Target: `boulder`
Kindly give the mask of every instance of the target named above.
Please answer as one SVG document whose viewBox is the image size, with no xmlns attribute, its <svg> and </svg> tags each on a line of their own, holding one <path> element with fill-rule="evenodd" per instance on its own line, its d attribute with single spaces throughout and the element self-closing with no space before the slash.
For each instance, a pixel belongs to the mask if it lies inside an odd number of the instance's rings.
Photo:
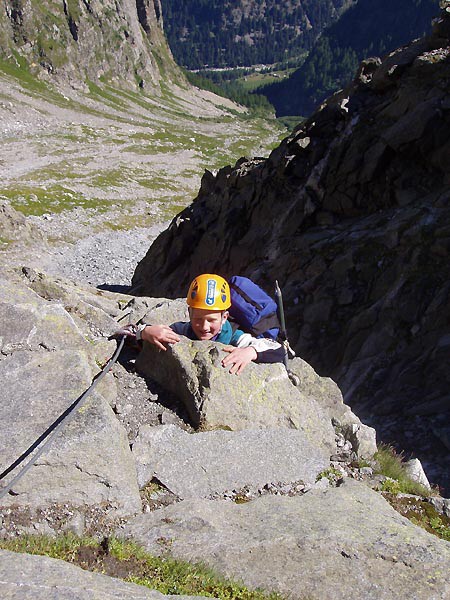
<svg viewBox="0 0 450 600">
<path fill-rule="evenodd" d="M 167 598 L 176 598 L 180 600 L 187 600 L 192 597 L 184 596 L 167 596 L 148 588 L 97 573 L 92 573 L 64 561 L 42 556 L 22 554 L 0 550 L 0 575 L 2 600 L 100 600 L 163 600 Z"/>
<path fill-rule="evenodd" d="M 282 483 L 287 486 L 294 484 L 313 485 L 319 473 L 329 466 L 329 458 L 310 443 L 303 432 L 298 430 L 270 429 L 231 431 L 213 431 L 190 434 L 172 425 L 158 427 L 143 426 L 132 448 L 137 467 L 139 485 L 142 487 L 153 478 L 181 499 L 218 496 L 244 489 L 250 494 L 254 493 L 268 485 Z"/>
<path fill-rule="evenodd" d="M 99 394 L 95 392 L 87 402 L 64 428 L 36 464 L 13 488 L 13 495 L 7 495 L 0 502 L 3 506 L 26 506 L 33 509 L 51 505 L 68 503 L 74 507 L 102 504 L 111 508 L 111 514 L 124 515 L 136 513 L 141 507 L 134 464 L 129 448 L 126 434 L 106 400 Z M 4 442 L 0 450 L 0 469 L 5 469 L 26 451 L 90 385 L 93 373 L 84 354 L 72 350 L 55 353 L 37 353 L 29 356 L 24 352 L 15 354 L 0 361 L 0 370 L 3 386 L 1 397 L 0 435 Z"/>
<path fill-rule="evenodd" d="M 421 463 L 419 459 L 415 458 L 409 460 L 405 462 L 404 467 L 407 474 L 411 479 L 417 482 L 429 490 L 431 490 L 431 487 L 423 468 Z"/>
<path fill-rule="evenodd" d="M 136 368 L 146 376 L 153 378 L 161 385 L 179 397 L 185 405 L 194 424 L 204 429 L 228 428 L 234 430 L 253 428 L 288 428 L 302 430 L 313 445 L 332 453 L 334 449 L 334 431 L 327 413 L 311 397 L 304 394 L 291 384 L 284 366 L 280 364 L 267 365 L 251 363 L 240 376 L 231 375 L 220 365 L 224 355 L 221 343 L 193 341 L 184 338 L 164 353 L 146 343 L 136 362 Z"/>
<path fill-rule="evenodd" d="M 39 230 L 31 224 L 24 215 L 13 208 L 8 201 L 1 199 L 0 202 L 0 247 L 10 244 L 12 242 L 19 241 L 25 244 L 36 243 L 36 241 L 44 243 L 43 237 Z"/>
<path fill-rule="evenodd" d="M 227 414 L 225 421 L 219 422 L 217 413 L 213 414 L 211 406 L 203 404 L 203 397 L 197 400 L 193 399 L 192 394 L 197 390 L 195 380 L 202 382 L 206 374 L 208 380 L 203 387 L 209 388 L 209 374 L 218 371 L 207 366 L 211 360 L 216 364 L 220 363 L 217 353 L 212 349 L 211 359 L 206 350 L 200 354 L 190 350 L 183 360 L 177 358 L 174 362 L 183 364 L 173 369 L 171 363 L 163 367 L 161 361 L 172 363 L 168 355 L 161 355 L 152 346 L 144 345 L 144 349 L 137 361 L 137 368 L 147 376 L 153 378 L 184 401 L 194 423 L 206 428 L 226 426 L 236 429 L 242 426 L 230 422 L 231 414 Z M 319 376 L 310 365 L 300 358 L 296 358 L 289 363 L 289 368 L 298 378 L 297 390 L 303 398 L 307 398 L 307 405 L 319 405 L 321 413 L 325 410 L 325 421 L 330 420 L 338 433 L 342 434 L 345 440 L 350 442 L 353 455 L 359 459 L 372 457 L 377 450 L 375 430 L 363 424 L 360 420 L 343 401 L 342 395 L 336 384 L 329 378 Z M 182 299 L 173 300 L 157 299 L 142 318 L 142 322 L 165 324 L 187 319 L 186 302 Z M 270 385 L 274 382 L 279 381 L 273 388 L 281 390 L 279 410 L 288 411 L 287 399 L 291 397 L 298 398 L 298 395 L 286 379 L 283 369 L 278 365 L 251 365 L 246 368 L 262 374 L 272 370 L 272 376 L 268 376 Z M 229 375 L 222 372 L 221 385 L 229 386 Z M 171 349 L 179 358 L 182 347 L 178 345 Z M 251 412 L 248 416 L 248 427 L 252 427 L 252 418 L 257 416 Z M 180 369 L 191 373 L 177 375 Z M 266 413 L 266 425 L 270 427 L 269 417 Z M 295 426 L 296 420 L 289 422 L 288 426 Z M 225 405 L 229 413 L 230 405 L 228 400 Z M 239 384 L 233 379 L 233 388 Z M 264 380 L 258 383 L 264 387 Z M 247 397 L 252 396 L 243 390 Z M 193 347 L 202 348 L 195 343 Z M 190 390 L 186 394 L 186 385 Z M 241 408 L 240 413 L 244 419 Z M 283 422 L 278 420 L 278 425 Z"/>
<path fill-rule="evenodd" d="M 201 561 L 229 577 L 241 579 L 248 587 L 278 592 L 289 597 L 317 600 L 328 598 L 343 600 L 353 597 L 368 600 L 390 600 L 394 598 L 413 598 L 417 600 L 445 600 L 450 594 L 450 544 L 433 536 L 401 516 L 377 493 L 357 481 L 347 480 L 338 487 L 316 488 L 302 496 L 288 497 L 267 495 L 244 504 L 236 504 L 222 500 L 191 499 L 183 501 L 153 513 L 137 516 L 118 534 L 143 544 L 151 553 L 168 554 L 191 561 Z"/>
<path fill-rule="evenodd" d="M 299 382 L 297 388 L 301 393 L 320 405 L 326 412 L 338 431 L 351 443 L 354 454 L 359 458 L 370 458 L 377 451 L 375 430 L 363 424 L 359 419 L 343 401 L 342 395 L 336 384 L 329 378 L 319 376 L 310 365 L 300 358 L 296 358 L 289 363 L 290 370 L 297 375 Z M 154 324 L 170 324 L 175 322 L 188 320 L 187 306 L 184 298 L 175 300 L 161 299 L 135 298 L 127 305 L 136 321 Z M 144 352 L 138 359 L 137 366 L 146 375 L 155 379 L 165 386 L 172 375 L 162 375 L 158 365 L 160 360 L 164 358 L 156 355 L 153 349 L 145 347 Z M 171 391 L 179 395 L 181 390 L 176 388 L 177 384 L 167 386 Z M 199 418 L 195 412 L 193 417 L 194 423 L 198 423 Z M 291 394 L 292 390 L 285 382 Z M 152 365 L 156 359 L 156 364 Z"/>
</svg>

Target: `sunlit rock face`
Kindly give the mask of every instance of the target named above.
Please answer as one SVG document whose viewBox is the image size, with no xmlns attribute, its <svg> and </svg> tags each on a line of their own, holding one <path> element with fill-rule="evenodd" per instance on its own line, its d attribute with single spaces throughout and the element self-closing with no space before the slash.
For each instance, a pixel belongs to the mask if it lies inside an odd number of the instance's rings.
<svg viewBox="0 0 450 600">
<path fill-rule="evenodd" d="M 0 53 L 3 57 L 21 64 L 26 63 L 30 69 L 41 77 L 68 81 L 73 84 L 84 85 L 86 79 L 93 83 L 100 81 L 126 82 L 143 87 L 157 83 L 160 77 L 160 67 L 162 63 L 170 64 L 171 56 L 164 38 L 162 15 L 160 0 L 111 0 L 84 2 L 80 0 L 66 0 L 60 3 L 55 3 L 48 0 L 41 2 L 18 0 L 17 2 L 4 4 L 1 9 L 3 14 L 0 20 Z"/>
</svg>

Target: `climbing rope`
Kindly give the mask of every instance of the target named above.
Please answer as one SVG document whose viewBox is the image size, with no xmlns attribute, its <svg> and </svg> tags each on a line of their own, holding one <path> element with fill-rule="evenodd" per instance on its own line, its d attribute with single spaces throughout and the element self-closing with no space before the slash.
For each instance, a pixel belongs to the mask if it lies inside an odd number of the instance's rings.
<svg viewBox="0 0 450 600">
<path fill-rule="evenodd" d="M 37 461 L 38 459 L 50 445 L 61 430 L 75 415 L 77 411 L 81 408 L 87 398 L 108 372 L 117 360 L 122 349 L 127 335 L 123 335 L 117 348 L 114 354 L 107 364 L 103 367 L 102 371 L 96 376 L 89 388 L 70 405 L 25 452 L 6 469 L 0 475 L 0 481 L 20 464 L 45 440 L 45 441 L 32 458 L 12 480 L 8 485 L 0 490 L 0 499 L 4 497 Z"/>
</svg>

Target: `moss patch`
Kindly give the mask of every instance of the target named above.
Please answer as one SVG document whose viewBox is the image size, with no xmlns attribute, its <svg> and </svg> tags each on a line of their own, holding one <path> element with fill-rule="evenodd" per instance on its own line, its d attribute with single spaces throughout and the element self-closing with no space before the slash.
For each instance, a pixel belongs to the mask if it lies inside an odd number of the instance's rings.
<svg viewBox="0 0 450 600">
<path fill-rule="evenodd" d="M 332 485 L 336 485 L 337 483 L 338 482 L 342 480 L 342 473 L 334 467 L 330 467 L 330 468 L 324 470 L 318 474 L 316 478 L 316 482 L 317 482 L 324 478 L 328 479 L 328 480 Z"/>
<path fill-rule="evenodd" d="M 0 251 L 3 250 L 4 250 L 8 247 L 11 242 L 12 241 L 8 239 L 0 236 Z"/>
<path fill-rule="evenodd" d="M 430 533 L 444 540 L 450 541 L 450 519 L 444 515 L 439 514 L 433 506 L 428 502 L 419 498 L 406 497 L 390 493 L 384 493 L 383 495 L 396 510 L 415 524 L 423 528 Z"/>
<path fill-rule="evenodd" d="M 105 211 L 111 206 L 109 201 L 96 198 L 88 198 L 65 187 L 57 184 L 44 188 L 33 186 L 24 186 L 19 189 L 13 188 L 3 189 L 0 198 L 6 198 L 11 202 L 11 206 L 18 211 L 27 216 L 33 215 L 40 216 L 47 213 L 59 213 L 65 210 L 71 210 L 76 207 L 89 208 L 94 208 Z"/>
</svg>

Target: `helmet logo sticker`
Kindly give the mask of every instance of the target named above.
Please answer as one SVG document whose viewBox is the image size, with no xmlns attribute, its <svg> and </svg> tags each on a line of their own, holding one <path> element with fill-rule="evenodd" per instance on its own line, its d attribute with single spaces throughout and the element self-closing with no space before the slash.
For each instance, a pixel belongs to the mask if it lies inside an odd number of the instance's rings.
<svg viewBox="0 0 450 600">
<path fill-rule="evenodd" d="M 216 290 L 216 281 L 212 279 L 208 279 L 207 284 L 207 292 L 205 301 L 208 306 L 213 306 L 215 302 Z"/>
<path fill-rule="evenodd" d="M 221 289 L 221 298 L 223 303 L 225 303 L 227 300 L 226 286 L 226 282 L 224 282 Z"/>
<path fill-rule="evenodd" d="M 194 280 L 191 286 L 192 288 L 191 295 L 191 299 L 195 299 L 196 295 L 197 297 L 198 289 L 198 285 L 197 280 Z"/>
</svg>

